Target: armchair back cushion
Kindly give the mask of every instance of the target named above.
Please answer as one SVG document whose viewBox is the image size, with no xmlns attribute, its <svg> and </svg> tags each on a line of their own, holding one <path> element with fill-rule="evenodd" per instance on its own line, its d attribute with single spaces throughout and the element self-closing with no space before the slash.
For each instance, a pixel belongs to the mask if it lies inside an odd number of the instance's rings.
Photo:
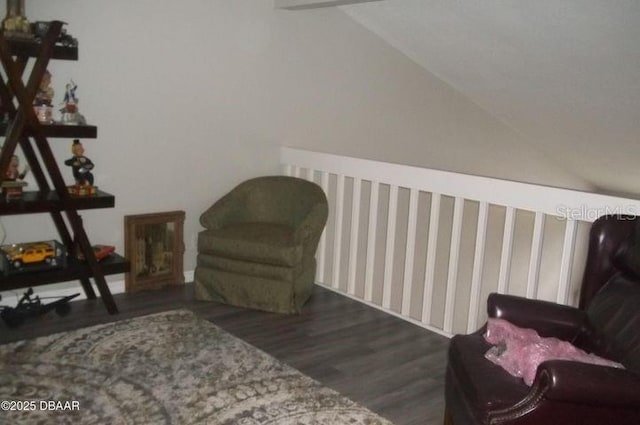
<svg viewBox="0 0 640 425">
<path fill-rule="evenodd" d="M 251 179 L 241 183 L 202 214 L 200 221 L 203 226 L 208 229 L 216 228 L 226 224 L 254 222 L 279 224 L 297 227 L 316 208 L 322 210 L 326 208 L 326 198 L 321 188 L 315 184 L 302 179 L 284 176 L 266 176 Z"/>
<path fill-rule="evenodd" d="M 640 376 L 640 278 L 622 273 L 613 277 L 597 294 L 587 309 L 588 325 L 583 328 L 586 335 L 582 335 L 577 344 L 582 344 L 584 349 L 592 351 L 596 354 L 622 363 L 627 369 L 634 372 Z"/>
</svg>

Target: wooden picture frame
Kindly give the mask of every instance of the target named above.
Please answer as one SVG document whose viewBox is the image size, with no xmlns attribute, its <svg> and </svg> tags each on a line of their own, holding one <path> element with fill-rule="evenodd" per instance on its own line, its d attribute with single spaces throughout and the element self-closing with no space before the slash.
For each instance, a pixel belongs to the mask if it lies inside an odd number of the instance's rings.
<svg viewBox="0 0 640 425">
<path fill-rule="evenodd" d="M 130 271 L 125 274 L 125 292 L 132 292 L 151 289 L 158 289 L 168 285 L 184 285 L 183 259 L 184 252 L 183 229 L 185 217 L 184 210 L 136 215 L 128 215 L 124 217 L 125 256 L 130 263 Z"/>
</svg>

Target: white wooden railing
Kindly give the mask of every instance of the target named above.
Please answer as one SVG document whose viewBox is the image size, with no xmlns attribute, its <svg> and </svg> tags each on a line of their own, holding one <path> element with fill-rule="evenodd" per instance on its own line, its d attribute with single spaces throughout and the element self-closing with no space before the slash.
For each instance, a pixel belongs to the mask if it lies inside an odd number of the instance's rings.
<svg viewBox="0 0 640 425">
<path fill-rule="evenodd" d="M 316 182 L 325 190 L 330 203 L 330 216 L 318 249 L 318 269 L 316 279 L 318 284 L 444 335 L 474 331 L 486 318 L 485 308 L 487 295 L 494 291 L 576 305 L 590 223 L 603 214 L 614 213 L 636 214 L 640 212 L 640 201 L 636 200 L 481 177 L 282 147 L 281 162 L 284 173 Z"/>
</svg>

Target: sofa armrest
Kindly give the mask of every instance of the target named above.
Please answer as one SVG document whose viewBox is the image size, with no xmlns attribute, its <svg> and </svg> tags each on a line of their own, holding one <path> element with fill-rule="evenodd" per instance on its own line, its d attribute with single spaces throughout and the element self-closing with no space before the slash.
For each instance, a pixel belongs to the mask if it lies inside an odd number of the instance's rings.
<svg viewBox="0 0 640 425">
<path fill-rule="evenodd" d="M 625 369 L 561 360 L 550 360 L 542 363 L 538 368 L 533 387 L 545 388 L 544 397 L 552 400 L 596 406 L 623 407 L 635 407 L 640 406 L 640 377 L 632 372 Z"/>
<path fill-rule="evenodd" d="M 504 319 L 519 327 L 535 329 L 542 337 L 554 337 L 571 342 L 580 332 L 585 322 L 586 316 L 585 312 L 576 308 L 542 300 L 534 300 L 516 296 L 493 293 L 489 295 L 487 303 L 488 315 L 491 318 Z"/>
</svg>

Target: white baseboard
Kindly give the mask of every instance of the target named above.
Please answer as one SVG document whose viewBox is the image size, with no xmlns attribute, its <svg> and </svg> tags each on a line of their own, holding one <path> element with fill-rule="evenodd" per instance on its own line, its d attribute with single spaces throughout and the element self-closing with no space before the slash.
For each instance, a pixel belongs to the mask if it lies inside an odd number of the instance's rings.
<svg viewBox="0 0 640 425">
<path fill-rule="evenodd" d="M 79 283 L 71 282 L 64 282 L 66 283 L 54 284 L 45 286 L 41 286 L 34 289 L 35 294 L 41 298 L 52 297 L 60 297 L 69 296 L 77 293 L 81 294 L 73 300 L 79 300 L 86 299 L 86 295 Z M 6 306 L 15 307 L 18 301 L 26 289 L 17 289 L 10 291 L 4 291 L 0 292 L 1 299 L 0 304 Z M 107 283 L 112 294 L 125 293 L 125 284 L 124 280 L 118 280 Z M 185 282 L 192 282 L 194 278 L 194 270 L 184 272 Z M 100 299 L 100 294 L 96 290 L 96 294 Z"/>
</svg>

